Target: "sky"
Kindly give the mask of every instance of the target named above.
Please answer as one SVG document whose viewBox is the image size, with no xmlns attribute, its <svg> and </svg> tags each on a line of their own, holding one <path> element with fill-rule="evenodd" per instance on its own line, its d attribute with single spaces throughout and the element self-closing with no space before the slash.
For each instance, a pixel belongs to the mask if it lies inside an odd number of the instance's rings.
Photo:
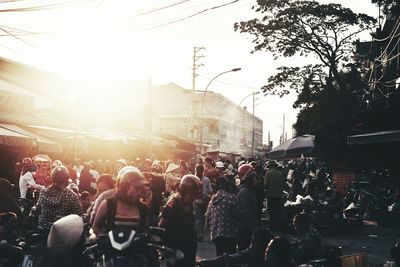
<svg viewBox="0 0 400 267">
<path fill-rule="evenodd" d="M 197 69 L 196 90 L 204 90 L 211 79 L 220 73 L 236 67 L 242 71 L 226 73 L 211 83 L 208 90 L 221 94 L 238 104 L 248 95 L 255 91 L 259 91 L 269 76 L 275 73 L 277 67 L 287 64 L 303 64 L 313 58 L 280 58 L 276 61 L 267 52 L 257 52 L 252 54 L 252 36 L 233 31 L 233 23 L 252 19 L 258 15 L 250 9 L 255 0 L 152 0 L 20 0 L 0 3 L 0 9 L 20 7 L 41 6 L 41 8 L 21 11 L 0 12 L 0 24 L 4 35 L 11 33 L 20 33 L 17 37 L 1 36 L 0 42 L 0 56 L 8 58 L 42 68 L 74 79 L 107 80 L 151 80 L 155 85 L 173 82 L 187 89 L 192 89 L 192 59 L 194 47 L 204 47 L 199 53 L 198 63 L 203 65 Z M 283 129 L 283 116 L 288 139 L 292 137 L 291 125 L 295 122 L 298 111 L 292 108 L 296 95 L 281 97 L 258 94 L 255 104 L 255 115 L 264 121 L 264 143 L 266 143 L 270 132 L 271 140 L 277 145 Z M 320 0 L 325 3 L 332 2 L 339 3 L 356 11 L 366 13 L 374 17 L 378 17 L 378 9 L 371 4 L 369 0 Z M 249 97 L 241 104 L 251 109 L 253 98 Z M 16 32 L 16 29 L 28 32 Z M 363 37 L 369 39 L 368 34 Z"/>
</svg>

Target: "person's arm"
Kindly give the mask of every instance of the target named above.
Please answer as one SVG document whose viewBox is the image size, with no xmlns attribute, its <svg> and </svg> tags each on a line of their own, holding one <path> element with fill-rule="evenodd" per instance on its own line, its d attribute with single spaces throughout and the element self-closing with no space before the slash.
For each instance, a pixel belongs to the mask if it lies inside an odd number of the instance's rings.
<svg viewBox="0 0 400 267">
<path fill-rule="evenodd" d="M 211 184 L 211 180 L 210 182 L 209 178 L 207 178 L 206 189 L 206 194 L 210 199 L 213 192 L 213 190 Z"/>
<path fill-rule="evenodd" d="M 28 173 L 30 174 L 25 177 L 25 181 L 26 181 L 28 185 L 34 189 L 44 189 L 44 187 L 36 183 L 33 177 L 32 173 Z"/>
<path fill-rule="evenodd" d="M 106 192 L 104 192 L 100 194 L 94 202 L 91 213 L 90 214 L 90 222 L 93 223 L 98 209 L 99 209 L 99 207 L 103 201 L 105 198 L 106 200 L 105 193 Z"/>
<path fill-rule="evenodd" d="M 99 207 L 95 216 L 94 221 L 92 227 L 93 230 L 96 235 L 104 233 L 103 231 L 103 227 L 105 224 L 105 222 L 107 214 L 107 201 L 105 200 L 103 200 Z"/>
</svg>

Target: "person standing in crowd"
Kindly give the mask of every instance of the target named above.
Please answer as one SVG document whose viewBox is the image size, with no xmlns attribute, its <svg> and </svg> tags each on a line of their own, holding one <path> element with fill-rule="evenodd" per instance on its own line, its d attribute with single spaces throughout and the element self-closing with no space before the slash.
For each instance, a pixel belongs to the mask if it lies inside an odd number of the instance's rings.
<svg viewBox="0 0 400 267">
<path fill-rule="evenodd" d="M 82 217 L 82 209 L 79 201 L 79 197 L 71 190 L 66 188 L 69 178 L 69 171 L 63 166 L 58 166 L 52 170 L 51 176 L 52 184 L 41 192 L 34 213 L 39 214 L 38 229 L 43 231 L 44 236 L 47 236 L 48 232 L 55 221 L 70 214 L 76 214 Z"/>
<path fill-rule="evenodd" d="M 96 194 L 95 193 L 95 189 L 92 187 L 92 183 L 95 181 L 94 178 L 90 172 L 90 166 L 88 162 L 84 163 L 84 167 L 81 172 L 80 174 L 79 183 L 79 188 L 80 192 L 87 191 L 92 195 Z"/>
<path fill-rule="evenodd" d="M 51 180 L 50 175 L 52 166 L 51 165 L 51 160 L 47 155 L 43 155 L 41 156 L 36 158 L 35 161 L 37 168 L 34 175 L 34 178 L 37 184 L 39 184 L 43 186 L 47 186 L 51 184 Z"/>
<path fill-rule="evenodd" d="M 240 220 L 242 215 L 239 203 L 236 195 L 235 194 L 235 182 L 233 178 L 234 177 L 224 176 L 217 179 L 216 187 L 217 191 L 212 197 L 208 206 L 206 214 L 206 222 L 210 229 L 210 239 L 214 242 L 216 249 L 216 255 L 219 256 L 225 253 L 232 254 L 236 252 L 237 239 L 238 223 Z"/>
<path fill-rule="evenodd" d="M 246 249 L 250 244 L 252 234 L 256 229 L 260 227 L 261 222 L 258 215 L 258 204 L 253 190 L 257 183 L 256 178 L 256 174 L 254 170 L 250 164 L 244 164 L 239 167 L 238 174 L 241 180 L 241 184 L 239 188 L 238 197 L 239 202 L 243 215 L 239 228 L 238 235 L 238 246 L 239 250 Z"/>
<path fill-rule="evenodd" d="M 189 174 L 188 166 L 187 165 L 186 161 L 182 160 L 179 163 L 180 167 L 179 172 L 180 177 L 182 177 L 187 174 Z"/>
<path fill-rule="evenodd" d="M 102 174 L 96 181 L 96 193 L 93 197 L 92 200 L 94 201 L 87 211 L 86 211 L 88 215 L 91 215 L 96 212 L 98 208 L 101 203 L 97 202 L 97 200 L 102 193 L 107 191 L 111 191 L 113 194 L 114 192 L 115 183 L 113 177 L 109 174 Z M 103 197 L 100 201 L 104 200 L 104 198 Z"/>
<path fill-rule="evenodd" d="M 4 213 L 11 212 L 16 214 L 18 220 L 22 220 L 22 214 L 21 210 L 18 205 L 16 199 L 11 183 L 7 180 L 2 178 L 0 178 L 0 213 Z"/>
<path fill-rule="evenodd" d="M 212 195 L 213 191 L 210 181 L 208 177 L 204 176 L 204 165 L 196 165 L 195 170 L 195 174 L 200 180 L 202 184 L 201 187 L 201 191 L 198 198 L 195 199 L 194 204 L 194 210 L 196 218 L 196 227 L 199 241 L 203 241 L 204 229 L 205 215 L 208 203 Z"/>
<path fill-rule="evenodd" d="M 216 172 L 215 166 L 216 168 L 215 162 L 212 158 L 208 157 L 207 156 L 204 160 L 204 175 L 209 178 L 212 185 L 214 186 L 218 177 L 217 170 Z"/>
<path fill-rule="evenodd" d="M 201 182 L 197 176 L 189 174 L 184 176 L 181 180 L 179 186 L 178 193 L 171 198 L 170 198 L 161 214 L 161 218 L 158 226 L 165 228 L 165 244 L 175 250 L 179 249 L 183 252 L 184 258 L 176 262 L 176 267 L 195 267 L 195 259 L 197 247 L 197 236 L 195 228 L 195 218 L 193 214 L 193 202 L 198 196 Z"/>
<path fill-rule="evenodd" d="M 282 198 L 283 190 L 285 185 L 285 181 L 280 170 L 278 168 L 278 164 L 274 161 L 270 161 L 267 165 L 267 171 L 265 176 L 264 181 L 265 192 L 267 200 L 268 210 L 270 221 L 270 231 L 277 231 L 281 228 L 282 222 L 282 211 L 283 205 L 281 200 Z"/>
<path fill-rule="evenodd" d="M 66 167 L 69 173 L 71 181 L 76 184 L 77 184 L 77 174 L 76 170 L 72 167 L 72 163 L 71 163 L 70 159 L 66 158 L 68 159 L 64 160 L 65 167 Z"/>
<path fill-rule="evenodd" d="M 163 193 L 166 189 L 166 183 L 164 179 L 163 173 L 164 171 L 161 165 L 156 162 L 152 164 L 151 171 L 149 175 L 149 182 L 150 188 L 152 195 L 151 201 L 149 207 L 149 222 L 150 226 L 158 226 L 158 218 L 159 214 L 163 201 Z"/>
<path fill-rule="evenodd" d="M 20 198 L 26 199 L 27 197 L 27 193 L 29 188 L 31 188 L 35 190 L 39 190 L 44 189 L 44 186 L 37 184 L 35 180 L 34 179 L 32 171 L 33 162 L 31 158 L 27 157 L 22 160 L 22 169 L 19 180 L 20 196 Z"/>
<path fill-rule="evenodd" d="M 221 161 L 217 161 L 215 164 L 216 175 L 216 179 L 217 179 L 223 176 L 225 169 L 226 169 L 224 163 Z"/>
<path fill-rule="evenodd" d="M 125 226 L 132 227 L 135 231 L 142 232 L 147 232 L 148 228 L 148 210 L 146 205 L 140 202 L 140 200 L 143 196 L 144 187 L 147 183 L 147 182 L 143 174 L 136 168 L 132 166 L 127 166 L 118 171 L 115 196 L 102 201 L 95 216 L 92 228 L 96 235 L 106 233 L 118 226 Z"/>
</svg>

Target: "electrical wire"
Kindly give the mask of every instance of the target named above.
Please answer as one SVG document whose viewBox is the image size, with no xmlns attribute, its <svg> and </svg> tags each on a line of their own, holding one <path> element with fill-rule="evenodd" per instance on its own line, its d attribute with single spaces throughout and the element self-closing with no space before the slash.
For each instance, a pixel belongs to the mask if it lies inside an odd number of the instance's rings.
<svg viewBox="0 0 400 267">
<path fill-rule="evenodd" d="M 190 1 L 192 0 L 184 0 L 182 1 L 176 2 L 172 4 L 155 8 L 138 14 L 128 17 L 118 20 L 116 21 L 119 22 L 129 20 L 135 18 L 146 15 L 154 13 L 174 7 L 185 3 Z"/>
<path fill-rule="evenodd" d="M 223 4 L 219 5 L 204 9 L 200 11 L 184 17 L 179 19 L 177 19 L 160 24 L 153 26 L 152 26 L 135 31 L 137 32 L 142 32 L 152 30 L 163 27 L 169 25 L 184 21 L 186 20 L 202 14 L 209 11 L 224 7 L 235 3 L 241 1 L 239 0 L 233 0 L 233 1 Z"/>
</svg>

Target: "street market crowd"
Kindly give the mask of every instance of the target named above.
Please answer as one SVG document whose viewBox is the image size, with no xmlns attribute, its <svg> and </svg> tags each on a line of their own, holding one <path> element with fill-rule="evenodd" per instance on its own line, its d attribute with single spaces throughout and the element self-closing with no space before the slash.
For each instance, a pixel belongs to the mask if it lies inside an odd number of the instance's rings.
<svg viewBox="0 0 400 267">
<path fill-rule="evenodd" d="M 14 263 L 19 261 L 21 256 L 10 253 L 10 247 L 18 245 L 18 238 L 33 230 L 37 231 L 43 240 L 47 240 L 50 230 L 56 221 L 70 214 L 81 216 L 88 229 L 83 239 L 92 240 L 118 226 L 130 227 L 138 232 L 147 232 L 150 226 L 165 228 L 165 244 L 172 249 L 182 251 L 184 256 L 173 266 L 236 266 L 294 266 L 324 262 L 326 266 L 339 266 L 340 249 L 325 246 L 319 231 L 349 227 L 354 227 L 358 220 L 372 210 L 362 207 L 362 201 L 356 202 L 356 193 L 343 197 L 333 188 L 329 169 L 323 161 L 305 158 L 288 161 L 262 160 L 242 157 L 236 162 L 202 157 L 189 161 L 164 161 L 144 159 L 124 160 L 92 160 L 81 163 L 79 159 L 52 160 L 46 154 L 32 158 L 26 157 L 15 164 L 15 178 L 0 178 L 0 257 Z M 215 247 L 215 258 L 196 260 L 197 244 L 210 239 Z M 393 209 L 399 206 L 398 187 L 392 198 Z M 399 250 L 396 244 L 392 253 L 399 264 Z M 343 214 L 343 203 L 354 205 Z M 290 233 L 289 237 L 280 236 L 281 232 Z M 83 264 L 78 258 L 74 264 Z"/>
</svg>

